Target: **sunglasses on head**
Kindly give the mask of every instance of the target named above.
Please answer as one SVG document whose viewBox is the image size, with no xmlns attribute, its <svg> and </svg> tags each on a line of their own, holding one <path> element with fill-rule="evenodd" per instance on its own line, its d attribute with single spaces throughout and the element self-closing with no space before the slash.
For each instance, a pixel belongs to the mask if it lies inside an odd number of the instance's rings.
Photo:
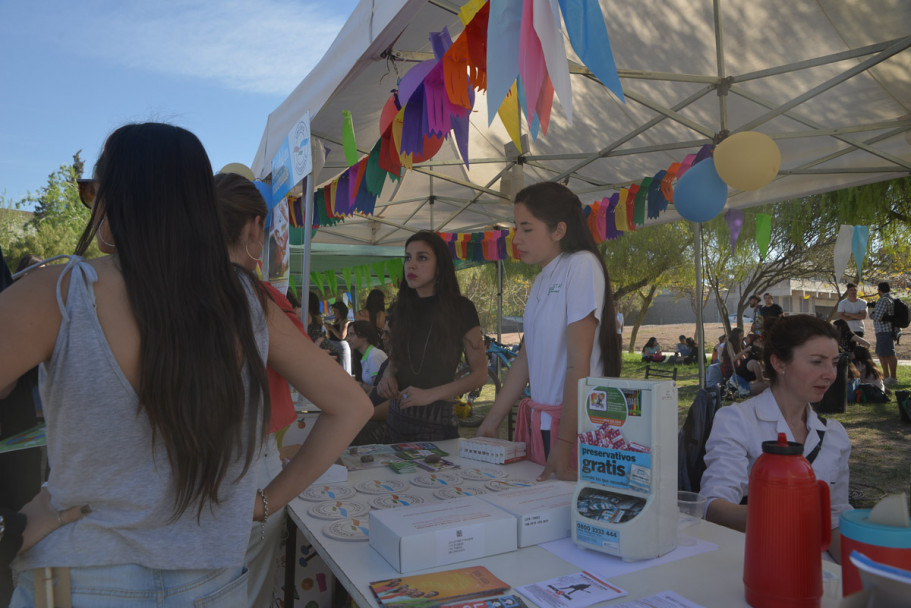
<svg viewBox="0 0 911 608">
<path fill-rule="evenodd" d="M 95 179 L 78 179 L 77 182 L 79 196 L 80 200 L 85 207 L 91 210 L 93 205 L 97 187 L 97 183 Z"/>
</svg>

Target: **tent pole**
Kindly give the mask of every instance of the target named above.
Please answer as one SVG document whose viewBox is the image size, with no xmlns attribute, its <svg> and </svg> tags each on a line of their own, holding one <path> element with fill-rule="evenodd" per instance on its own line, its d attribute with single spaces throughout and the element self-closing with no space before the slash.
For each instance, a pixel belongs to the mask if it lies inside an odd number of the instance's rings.
<svg viewBox="0 0 911 608">
<path fill-rule="evenodd" d="M 302 269 L 301 289 L 306 288 L 306 293 L 302 293 L 300 299 L 302 303 L 301 320 L 305 327 L 307 326 L 306 314 L 309 310 L 310 278 L 310 271 L 312 236 L 313 215 L 314 209 L 314 196 L 315 172 L 311 172 L 311 174 L 305 177 L 303 186 L 304 206 L 304 235 Z"/>
<path fill-rule="evenodd" d="M 694 246 L 696 265 L 696 285 L 695 293 L 698 300 L 696 314 L 696 327 L 697 333 L 696 337 L 698 349 L 699 379 L 699 388 L 705 388 L 705 344 L 703 312 L 703 272 L 701 238 L 701 223 L 694 223 Z"/>
<path fill-rule="evenodd" d="M 496 329 L 498 342 L 502 342 L 502 323 L 503 301 L 504 266 L 504 260 L 497 260 L 496 268 L 497 270 L 497 320 Z"/>
</svg>

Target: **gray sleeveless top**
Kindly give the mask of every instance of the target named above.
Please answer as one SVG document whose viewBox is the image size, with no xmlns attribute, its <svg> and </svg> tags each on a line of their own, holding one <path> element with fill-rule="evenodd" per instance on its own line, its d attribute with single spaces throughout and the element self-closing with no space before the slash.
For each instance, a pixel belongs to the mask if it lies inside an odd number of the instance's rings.
<svg viewBox="0 0 911 608">
<path fill-rule="evenodd" d="M 62 320 L 51 359 L 40 367 L 40 391 L 47 423 L 48 459 L 51 470 L 48 485 L 54 507 L 58 510 L 89 503 L 94 510 L 82 520 L 59 528 L 23 555 L 13 564 L 17 570 L 39 567 L 136 564 L 155 569 L 199 569 L 233 567 L 243 564 L 252 518 L 256 490 L 254 466 L 238 481 L 243 462 L 235 462 L 220 486 L 220 504 L 205 507 L 198 522 L 192 506 L 177 521 L 172 521 L 174 502 L 172 476 L 165 449 L 160 437 L 154 444 L 147 416 L 139 407 L 137 395 L 117 363 L 103 333 L 94 308 L 94 287 L 98 277 L 93 267 L 74 256 L 60 277 L 72 273 L 65 305 L 59 281 L 56 289 Z M 264 361 L 268 348 L 268 333 L 264 314 L 249 282 L 245 280 L 257 345 Z"/>
</svg>

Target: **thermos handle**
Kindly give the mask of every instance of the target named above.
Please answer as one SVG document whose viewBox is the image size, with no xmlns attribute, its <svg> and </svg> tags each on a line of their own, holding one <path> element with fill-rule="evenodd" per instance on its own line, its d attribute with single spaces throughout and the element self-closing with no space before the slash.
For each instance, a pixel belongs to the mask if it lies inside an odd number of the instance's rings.
<svg viewBox="0 0 911 608">
<path fill-rule="evenodd" d="M 821 510 L 821 515 L 820 519 L 821 527 L 822 551 L 828 550 L 831 542 L 831 509 L 829 488 L 827 482 L 821 480 L 817 480 L 819 491 L 819 498 Z"/>
</svg>

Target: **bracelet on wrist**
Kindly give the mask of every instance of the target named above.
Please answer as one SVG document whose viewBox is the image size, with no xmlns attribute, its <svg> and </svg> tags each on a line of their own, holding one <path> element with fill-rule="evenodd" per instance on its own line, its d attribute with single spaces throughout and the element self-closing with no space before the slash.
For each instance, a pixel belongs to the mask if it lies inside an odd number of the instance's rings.
<svg viewBox="0 0 911 608">
<path fill-rule="evenodd" d="M 265 540 L 265 531 L 266 525 L 269 515 L 268 499 L 267 498 L 264 489 L 260 488 L 258 492 L 262 500 L 263 505 L 264 513 L 263 519 L 261 523 L 261 540 Z"/>
</svg>

